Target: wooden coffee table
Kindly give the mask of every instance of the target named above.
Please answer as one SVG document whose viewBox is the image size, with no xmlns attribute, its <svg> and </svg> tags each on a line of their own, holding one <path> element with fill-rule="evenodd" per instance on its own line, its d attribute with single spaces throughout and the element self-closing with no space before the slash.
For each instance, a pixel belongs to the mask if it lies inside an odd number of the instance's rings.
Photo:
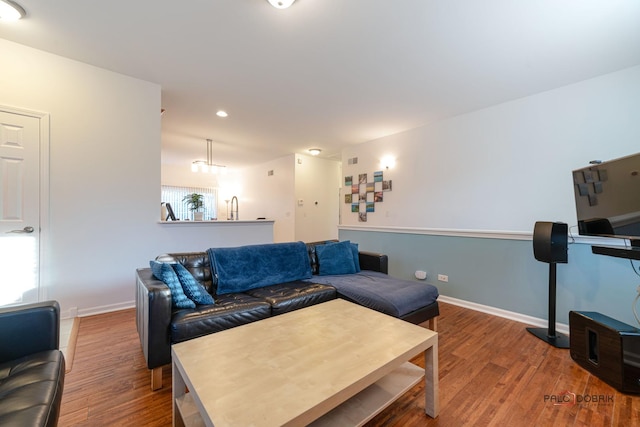
<svg viewBox="0 0 640 427">
<path fill-rule="evenodd" d="M 434 418 L 438 415 L 438 364 L 437 359 L 438 337 L 435 332 L 343 300 L 338 299 L 181 343 L 172 345 L 174 425 L 243 426 L 325 425 L 330 426 L 363 424 L 420 381 L 425 381 L 425 413 Z M 425 354 L 425 370 L 407 361 L 421 352 Z"/>
</svg>

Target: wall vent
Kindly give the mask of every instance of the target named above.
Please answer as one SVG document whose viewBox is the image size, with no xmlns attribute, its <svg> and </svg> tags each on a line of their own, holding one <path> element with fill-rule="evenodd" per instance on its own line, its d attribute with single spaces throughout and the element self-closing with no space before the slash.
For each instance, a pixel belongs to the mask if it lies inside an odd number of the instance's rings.
<svg viewBox="0 0 640 427">
<path fill-rule="evenodd" d="M 267 174 L 269 176 L 273 176 L 274 174 L 274 170 L 269 170 Z"/>
<path fill-rule="evenodd" d="M 348 159 L 348 163 L 349 165 L 353 165 L 358 164 L 358 159 L 357 157 L 353 157 Z"/>
</svg>

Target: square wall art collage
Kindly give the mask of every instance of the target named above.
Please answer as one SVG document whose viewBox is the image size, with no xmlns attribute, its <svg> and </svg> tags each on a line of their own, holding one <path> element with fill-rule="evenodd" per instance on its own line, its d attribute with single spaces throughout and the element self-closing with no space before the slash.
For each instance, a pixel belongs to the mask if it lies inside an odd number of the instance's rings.
<svg viewBox="0 0 640 427">
<path fill-rule="evenodd" d="M 386 181 L 384 180 L 382 171 L 377 171 L 373 173 L 373 181 L 368 181 L 369 175 L 366 173 L 358 175 L 357 181 L 353 181 L 353 176 L 346 176 L 344 181 L 345 189 L 345 198 L 344 202 L 351 205 L 351 212 L 358 213 L 360 222 L 367 222 L 367 214 L 375 212 L 375 205 L 384 201 L 383 193 L 392 189 L 392 184 L 391 180 Z"/>
</svg>

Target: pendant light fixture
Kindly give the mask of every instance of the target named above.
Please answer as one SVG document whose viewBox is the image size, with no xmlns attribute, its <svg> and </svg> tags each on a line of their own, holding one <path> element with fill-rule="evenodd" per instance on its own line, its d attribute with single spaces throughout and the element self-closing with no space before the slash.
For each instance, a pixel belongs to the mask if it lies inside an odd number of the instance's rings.
<svg viewBox="0 0 640 427">
<path fill-rule="evenodd" d="M 0 0 L 0 20 L 7 21 L 16 21 L 20 19 L 25 16 L 26 12 L 21 6 L 14 2 L 10 0 Z"/>
<path fill-rule="evenodd" d="M 223 174 L 226 173 L 226 166 L 213 163 L 213 142 L 211 139 L 207 139 L 207 160 L 196 160 L 192 162 L 191 168 L 192 172 L 201 172 L 205 173 L 210 172 L 216 174 L 220 170 Z"/>
<path fill-rule="evenodd" d="M 271 5 L 276 8 L 281 9 L 285 9 L 291 6 L 295 0 L 268 0 Z"/>
</svg>

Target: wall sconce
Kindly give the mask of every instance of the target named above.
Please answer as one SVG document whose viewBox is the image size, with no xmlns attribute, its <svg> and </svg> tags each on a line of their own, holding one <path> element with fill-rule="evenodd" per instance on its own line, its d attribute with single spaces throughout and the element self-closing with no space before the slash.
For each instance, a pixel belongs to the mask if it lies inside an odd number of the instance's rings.
<svg viewBox="0 0 640 427">
<path fill-rule="evenodd" d="M 396 162 L 395 157 L 390 156 L 386 156 L 381 159 L 381 167 L 385 169 L 389 169 L 394 167 Z"/>
</svg>

